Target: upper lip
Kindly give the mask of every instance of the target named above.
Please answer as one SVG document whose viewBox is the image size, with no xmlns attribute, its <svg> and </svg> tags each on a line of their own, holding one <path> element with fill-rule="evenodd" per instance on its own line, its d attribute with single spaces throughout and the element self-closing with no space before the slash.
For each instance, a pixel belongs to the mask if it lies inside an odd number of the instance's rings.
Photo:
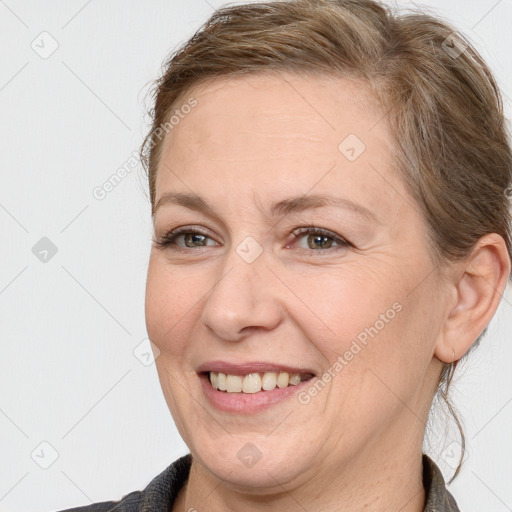
<svg viewBox="0 0 512 512">
<path fill-rule="evenodd" d="M 308 374 L 315 375 L 315 372 L 309 368 L 301 367 L 293 367 L 289 365 L 258 361 L 241 363 L 231 363 L 226 361 L 216 360 L 203 363 L 197 367 L 197 373 L 202 373 L 211 371 L 234 375 L 246 375 L 250 373 L 269 372 L 286 372 L 290 374 L 297 373 L 303 375 Z"/>
</svg>

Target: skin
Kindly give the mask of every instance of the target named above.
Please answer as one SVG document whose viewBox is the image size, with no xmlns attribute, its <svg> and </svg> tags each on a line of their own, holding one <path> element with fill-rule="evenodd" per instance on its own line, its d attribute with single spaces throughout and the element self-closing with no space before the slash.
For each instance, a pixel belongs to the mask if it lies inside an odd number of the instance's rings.
<svg viewBox="0 0 512 512">
<path fill-rule="evenodd" d="M 466 260 L 442 270 L 434 265 L 427 242 L 425 221 L 396 171 L 390 154 L 393 144 L 383 111 L 373 101 L 363 85 L 340 78 L 297 77 L 291 74 L 255 74 L 240 78 L 216 80 L 188 91 L 199 103 L 166 137 L 157 175 L 156 203 L 168 192 L 194 193 L 211 203 L 215 213 L 206 213 L 167 203 L 157 207 L 154 217 L 155 240 L 161 240 L 168 232 L 184 225 L 201 229 L 207 237 L 186 248 L 184 236 L 165 248 L 152 247 L 147 281 L 146 318 L 149 337 L 160 352 L 155 362 L 164 395 L 178 429 L 194 457 L 189 479 L 172 510 L 225 510 L 230 511 L 347 510 L 421 512 L 424 506 L 421 453 L 426 420 L 443 364 L 461 358 L 494 315 L 511 266 L 503 239 L 494 233 L 483 237 Z M 352 341 L 398 302 L 402 309 L 305 405 L 294 397 L 255 414 L 220 413 L 206 401 L 196 369 L 199 364 L 218 359 L 234 362 L 271 361 L 311 368 L 320 378 L 351 346 Z M 359 204 L 375 213 L 375 222 L 343 207 L 325 206 L 273 217 L 269 215 L 270 205 L 287 197 L 327 193 Z M 328 238 L 322 252 L 315 244 L 315 235 L 293 235 L 298 227 L 325 228 L 353 244 L 345 247 Z M 243 260 L 235 249 L 248 235 L 254 238 L 264 252 L 251 264 Z M 337 148 L 348 134 L 355 134 L 367 148 L 352 162 Z M 251 468 L 243 464 L 236 453 L 250 441 L 262 455 Z"/>
</svg>

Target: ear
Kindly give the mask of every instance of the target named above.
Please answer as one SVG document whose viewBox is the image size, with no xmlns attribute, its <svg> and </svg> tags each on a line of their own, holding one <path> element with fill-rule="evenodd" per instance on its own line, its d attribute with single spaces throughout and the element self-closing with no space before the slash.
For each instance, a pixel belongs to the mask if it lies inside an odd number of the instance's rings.
<svg viewBox="0 0 512 512">
<path fill-rule="evenodd" d="M 470 255 L 464 262 L 456 264 L 456 271 L 452 277 L 455 290 L 454 298 L 440 336 L 435 346 L 434 355 L 443 362 L 450 363 L 460 359 L 469 349 L 491 320 L 498 307 L 509 277 L 511 267 L 511 263 L 505 241 L 500 235 L 493 233 L 484 236 L 477 242 Z"/>
</svg>

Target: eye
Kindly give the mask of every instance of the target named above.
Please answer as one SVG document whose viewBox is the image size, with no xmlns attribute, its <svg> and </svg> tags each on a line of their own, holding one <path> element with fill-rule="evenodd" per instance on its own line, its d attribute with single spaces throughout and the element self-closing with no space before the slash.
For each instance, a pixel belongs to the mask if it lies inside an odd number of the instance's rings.
<svg viewBox="0 0 512 512">
<path fill-rule="evenodd" d="M 300 249 L 308 250 L 309 249 L 318 252 L 325 250 L 344 248 L 351 246 L 350 242 L 330 231 L 325 229 L 313 227 L 308 227 L 295 230 L 293 234 L 298 241 L 304 240 L 305 244 L 298 243 Z"/>
<path fill-rule="evenodd" d="M 162 249 L 171 246 L 175 246 L 179 249 L 191 249 L 199 247 L 204 247 L 213 245 L 217 245 L 215 241 L 210 238 L 206 233 L 196 228 L 185 226 L 170 232 L 159 238 L 154 241 L 155 246 Z"/>
<path fill-rule="evenodd" d="M 318 252 L 341 249 L 353 245 L 343 238 L 331 231 L 322 228 L 310 227 L 306 227 L 295 230 L 292 234 L 299 243 L 299 250 Z M 169 232 L 154 241 L 155 246 L 160 249 L 169 248 L 176 250 L 182 250 L 193 249 L 210 246 L 216 246 L 217 244 L 208 234 L 196 227 L 185 226 Z"/>
</svg>

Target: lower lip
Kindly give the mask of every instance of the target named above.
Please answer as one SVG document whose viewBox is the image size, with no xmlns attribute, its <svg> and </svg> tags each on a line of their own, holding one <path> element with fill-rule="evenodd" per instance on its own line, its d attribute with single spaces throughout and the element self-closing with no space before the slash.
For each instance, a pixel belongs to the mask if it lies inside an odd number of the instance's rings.
<svg viewBox="0 0 512 512">
<path fill-rule="evenodd" d="M 303 388 L 310 385 L 314 378 L 303 381 L 300 384 L 288 386 L 284 388 L 277 387 L 273 390 L 254 393 L 245 393 L 241 392 L 235 393 L 230 393 L 214 389 L 209 380 L 209 375 L 199 374 L 204 393 L 210 403 L 217 409 L 224 412 L 244 414 L 256 413 L 293 396 Z"/>
</svg>

